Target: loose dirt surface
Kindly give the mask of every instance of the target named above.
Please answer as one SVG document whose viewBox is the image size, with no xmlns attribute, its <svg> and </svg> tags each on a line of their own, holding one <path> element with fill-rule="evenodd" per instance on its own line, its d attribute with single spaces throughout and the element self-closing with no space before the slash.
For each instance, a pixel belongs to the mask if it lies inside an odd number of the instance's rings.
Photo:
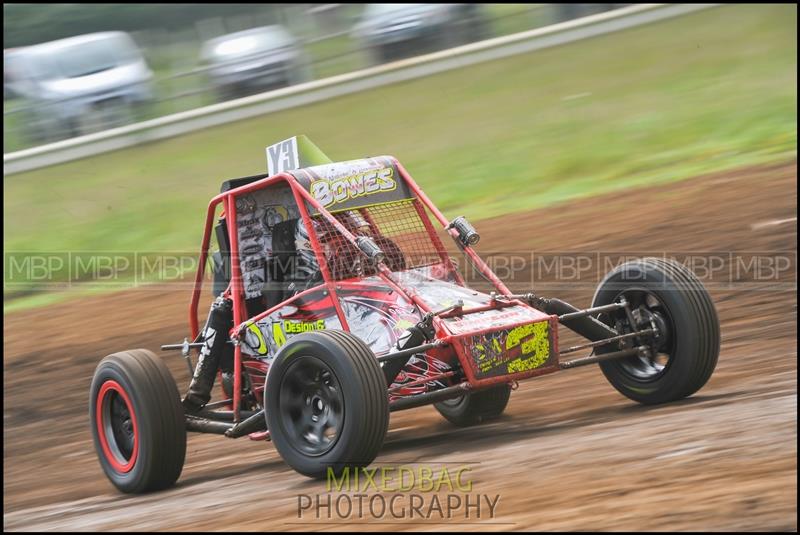
<svg viewBox="0 0 800 535">
<path fill-rule="evenodd" d="M 707 385 L 690 399 L 664 406 L 642 407 L 617 394 L 594 365 L 522 382 L 502 419 L 472 428 L 454 429 L 431 406 L 393 414 L 386 443 L 374 466 L 429 468 L 437 475 L 466 466 L 461 481 L 473 483 L 467 494 L 442 486 L 438 492 L 378 492 L 369 486 L 360 516 L 352 491 L 354 510 L 340 518 L 335 505 L 342 492 L 328 493 L 324 482 L 311 481 L 289 470 L 269 443 L 190 434 L 184 471 L 175 489 L 144 496 L 124 496 L 115 491 L 101 471 L 91 441 L 88 418 L 88 393 L 94 367 L 106 353 L 143 346 L 157 352 L 159 344 L 181 340 L 186 333 L 187 289 L 140 288 L 4 317 L 4 530 L 349 530 L 363 527 L 398 530 L 797 530 L 797 351 L 796 266 L 797 162 L 706 176 L 666 186 L 599 197 L 537 211 L 478 222 L 483 252 L 511 252 L 523 259 L 514 265 L 512 290 L 536 289 L 541 294 L 556 295 L 581 306 L 588 305 L 605 260 L 623 255 L 664 254 L 691 261 L 710 289 L 722 322 L 722 351 L 717 369 Z M 565 261 L 561 275 L 537 262 L 555 252 L 574 259 L 573 268 L 588 257 L 596 262 L 576 279 Z M 470 516 L 449 497 L 498 500 L 494 508 L 470 509 Z M 189 371 L 178 354 L 164 356 L 183 391 Z M 304 494 L 324 504 L 332 496 L 334 509 L 297 511 Z M 377 494 L 388 500 L 397 494 L 395 514 L 407 509 L 402 519 L 382 512 Z M 452 511 L 432 509 L 434 495 L 453 506 Z M 410 493 L 424 501 L 423 508 L 410 512 Z M 563 335 L 562 347 L 574 339 Z M 338 512 L 347 513 L 344 501 Z"/>
</svg>

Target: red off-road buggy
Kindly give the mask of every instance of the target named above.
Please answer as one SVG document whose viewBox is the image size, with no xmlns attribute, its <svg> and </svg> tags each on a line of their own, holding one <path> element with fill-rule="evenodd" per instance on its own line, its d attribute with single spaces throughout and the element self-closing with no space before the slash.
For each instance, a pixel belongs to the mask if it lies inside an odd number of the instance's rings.
<svg viewBox="0 0 800 535">
<path fill-rule="evenodd" d="M 464 218 L 447 221 L 394 158 L 384 157 L 308 166 L 327 159 L 303 136 L 268 147 L 269 173 L 227 181 L 209 204 L 189 315 L 191 336 L 182 343 L 161 346 L 165 350 L 182 350 L 194 378 L 183 400 L 167 367 L 150 351 L 139 349 L 109 355 L 97 366 L 90 394 L 91 428 L 102 468 L 115 486 L 126 493 L 167 488 L 178 479 L 184 463 L 187 431 L 271 440 L 285 461 L 298 472 L 313 477 L 371 463 L 382 448 L 390 412 L 430 404 L 455 425 L 470 425 L 502 414 L 515 381 L 595 362 L 618 392 L 647 405 L 689 397 L 706 383 L 715 368 L 719 350 L 719 325 L 715 309 L 703 285 L 684 266 L 664 259 L 647 258 L 622 264 L 606 275 L 596 290 L 591 308 L 580 310 L 558 299 L 510 292 L 472 248 L 480 236 Z M 495 287 L 489 294 L 470 289 L 441 240 L 449 233 L 472 267 Z M 212 264 L 215 299 L 203 330 L 199 328 L 197 313 L 206 263 Z M 559 324 L 589 339 L 586 343 L 558 350 Z M 208 404 L 213 382 L 220 377 L 222 399 Z M 588 356 L 565 360 L 565 355 L 581 350 L 592 351 Z M 217 251 L 210 254 L 212 230 L 216 233 Z"/>
</svg>

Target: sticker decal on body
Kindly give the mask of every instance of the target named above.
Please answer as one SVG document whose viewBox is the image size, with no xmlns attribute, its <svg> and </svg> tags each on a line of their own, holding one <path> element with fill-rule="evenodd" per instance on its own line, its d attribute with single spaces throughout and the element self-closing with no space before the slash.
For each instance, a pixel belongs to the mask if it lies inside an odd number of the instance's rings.
<svg viewBox="0 0 800 535">
<path fill-rule="evenodd" d="M 296 137 L 293 137 L 267 147 L 266 152 L 268 167 L 268 174 L 273 175 L 285 171 L 296 169 L 300 167 L 297 143 Z"/>
<path fill-rule="evenodd" d="M 395 202 L 414 198 L 405 181 L 400 179 L 397 168 L 390 157 L 382 157 L 368 158 L 302 168 L 291 172 L 302 186 L 324 207 L 331 212 L 361 208 L 375 204 Z M 317 212 L 312 209 L 312 214 Z"/>
<path fill-rule="evenodd" d="M 394 170 L 390 167 L 374 169 L 339 178 L 329 180 L 325 179 L 314 180 L 311 184 L 311 194 L 326 208 L 336 204 L 340 204 L 349 200 L 382 192 L 394 191 L 398 185 L 394 177 Z"/>
<path fill-rule="evenodd" d="M 554 354 L 551 350 L 553 346 L 549 320 L 544 320 L 507 329 L 467 337 L 461 341 L 464 348 L 471 360 L 478 379 L 482 379 L 535 370 L 546 365 Z"/>
</svg>

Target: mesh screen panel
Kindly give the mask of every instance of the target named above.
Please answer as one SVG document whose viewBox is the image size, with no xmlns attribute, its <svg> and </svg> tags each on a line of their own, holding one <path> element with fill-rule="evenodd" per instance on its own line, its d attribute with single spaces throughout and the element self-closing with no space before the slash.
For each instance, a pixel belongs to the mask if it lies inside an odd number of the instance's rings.
<svg viewBox="0 0 800 535">
<path fill-rule="evenodd" d="M 429 234 L 417 209 L 417 201 L 412 199 L 382 204 L 356 210 L 335 213 L 334 217 L 354 234 L 370 236 L 386 255 L 385 263 L 393 271 L 429 266 L 442 261 L 439 251 L 444 249 L 438 236 Z M 349 243 L 334 226 L 319 215 L 313 217 L 317 234 L 326 253 L 333 278 L 339 280 L 361 276 L 369 276 L 376 272 L 375 268 L 367 265 L 366 259 L 355 246 Z"/>
</svg>

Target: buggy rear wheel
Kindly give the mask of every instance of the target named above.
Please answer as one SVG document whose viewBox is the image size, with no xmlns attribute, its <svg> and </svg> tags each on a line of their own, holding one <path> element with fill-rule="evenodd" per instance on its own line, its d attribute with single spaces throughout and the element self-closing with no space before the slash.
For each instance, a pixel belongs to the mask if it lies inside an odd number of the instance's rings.
<svg viewBox="0 0 800 535">
<path fill-rule="evenodd" d="M 434 403 L 434 406 L 440 414 L 453 424 L 459 426 L 470 426 L 499 417 L 505 409 L 510 398 L 511 388 L 510 384 L 503 384 L 487 389 L 469 393 L 457 398 Z"/>
<path fill-rule="evenodd" d="M 719 320 L 709 294 L 693 273 L 682 264 L 657 258 L 647 258 L 623 264 L 606 275 L 595 293 L 592 306 L 606 305 L 623 298 L 630 304 L 631 318 L 624 310 L 598 315 L 599 320 L 615 327 L 620 333 L 656 327 L 658 334 L 639 341 L 650 349 L 647 357 L 636 356 L 600 362 L 601 370 L 610 383 L 626 397 L 644 404 L 657 404 L 682 399 L 696 392 L 708 381 L 717 363 L 720 346 Z M 610 345 L 598 350 L 597 354 L 620 349 Z"/>
<path fill-rule="evenodd" d="M 325 478 L 330 468 L 337 476 L 347 469 L 367 466 L 374 460 L 383 444 L 389 421 L 388 398 L 384 375 L 374 354 L 364 342 L 350 333 L 334 330 L 328 330 L 295 335 L 279 352 L 268 374 L 264 403 L 271 439 L 285 462 L 298 472 L 313 478 Z"/>
<path fill-rule="evenodd" d="M 185 416 L 176 385 L 164 363 L 152 352 L 142 349 L 116 353 L 105 357 L 96 368 L 90 391 L 89 407 L 93 440 L 103 470 L 111 482 L 122 492 L 137 493 L 163 489 L 173 485 L 180 475 L 185 459 L 186 441 Z"/>
</svg>

